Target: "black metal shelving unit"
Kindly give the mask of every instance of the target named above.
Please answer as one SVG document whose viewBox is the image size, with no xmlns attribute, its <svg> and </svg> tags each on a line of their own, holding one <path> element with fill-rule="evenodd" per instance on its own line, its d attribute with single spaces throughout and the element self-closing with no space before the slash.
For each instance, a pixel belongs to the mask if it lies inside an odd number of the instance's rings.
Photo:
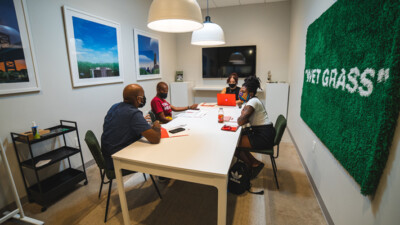
<svg viewBox="0 0 400 225">
<path fill-rule="evenodd" d="M 11 135 L 18 160 L 21 173 L 23 177 L 24 184 L 30 201 L 34 201 L 43 206 L 41 211 L 45 211 L 49 205 L 69 191 L 73 189 L 77 183 L 85 180 L 85 186 L 88 182 L 81 149 L 77 124 L 75 121 L 60 120 L 60 125 L 48 128 L 47 129 L 51 132 L 43 135 L 42 135 L 40 139 L 29 140 L 29 136 L 11 132 Z M 62 136 L 64 145 L 58 148 L 39 155 L 35 155 L 31 145 L 53 138 Z M 63 160 L 67 158 L 69 167 L 45 179 L 40 179 L 38 171 Z M 17 143 L 22 143 L 28 145 L 30 157 L 27 160 L 21 161 L 20 153 L 17 147 Z M 27 183 L 23 168 L 27 168 L 34 171 L 36 179 L 36 183 L 29 186 Z M 72 132 L 76 132 L 78 147 L 71 147 L 67 145 L 65 134 L 66 134 Z M 77 154 L 80 154 L 82 165 L 82 170 L 72 168 L 71 165 L 70 157 Z M 50 160 L 50 162 L 40 166 L 35 166 L 42 160 Z"/>
</svg>

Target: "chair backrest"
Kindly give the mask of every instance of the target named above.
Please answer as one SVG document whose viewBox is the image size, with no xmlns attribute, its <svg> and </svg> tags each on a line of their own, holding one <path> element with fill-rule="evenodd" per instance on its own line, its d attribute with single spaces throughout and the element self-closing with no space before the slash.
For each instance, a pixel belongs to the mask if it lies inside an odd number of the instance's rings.
<svg viewBox="0 0 400 225">
<path fill-rule="evenodd" d="M 275 125 L 276 135 L 274 141 L 274 145 L 279 145 L 281 140 L 287 124 L 287 122 L 284 116 L 283 115 L 279 115 L 276 121 Z"/>
<path fill-rule="evenodd" d="M 105 169 L 105 161 L 102 154 L 101 149 L 101 148 L 97 139 L 93 132 L 90 130 L 88 130 L 85 135 L 85 141 L 91 152 L 94 159 L 95 159 L 96 163 L 100 169 Z"/>
<path fill-rule="evenodd" d="M 156 117 L 153 111 L 151 110 L 150 109 L 149 114 L 151 118 L 151 121 L 154 122 L 156 121 Z"/>
</svg>

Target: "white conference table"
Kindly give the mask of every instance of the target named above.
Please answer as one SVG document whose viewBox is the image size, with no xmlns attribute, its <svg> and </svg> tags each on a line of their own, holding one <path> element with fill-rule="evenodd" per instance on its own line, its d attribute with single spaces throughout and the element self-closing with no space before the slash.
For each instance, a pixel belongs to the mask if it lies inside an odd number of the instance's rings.
<svg viewBox="0 0 400 225">
<path fill-rule="evenodd" d="M 221 128 L 223 124 L 218 122 L 218 111 L 219 107 L 209 108 L 204 107 L 199 109 L 208 113 L 201 118 L 192 118 L 178 117 L 166 125 L 170 127 L 186 124 L 185 128 L 188 129 L 188 136 L 175 137 L 169 138 L 163 138 L 159 144 L 151 144 L 143 140 L 138 141 L 112 155 L 115 169 L 117 182 L 124 222 L 125 225 L 130 225 L 130 220 L 121 170 L 123 169 L 156 175 L 190 182 L 208 185 L 216 187 L 218 191 L 218 225 L 226 225 L 227 191 L 228 171 L 235 152 L 239 139 L 241 130 L 239 128 L 236 132 L 222 131 Z M 236 107 L 224 107 L 224 116 L 230 116 L 237 118 L 240 114 L 241 110 Z"/>
</svg>

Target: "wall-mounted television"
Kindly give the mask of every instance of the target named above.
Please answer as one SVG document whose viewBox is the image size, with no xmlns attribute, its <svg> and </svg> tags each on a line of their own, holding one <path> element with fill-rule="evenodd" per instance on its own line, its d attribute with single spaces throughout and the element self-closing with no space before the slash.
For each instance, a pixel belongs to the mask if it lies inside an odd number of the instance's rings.
<svg viewBox="0 0 400 225">
<path fill-rule="evenodd" d="M 256 45 L 250 46 L 240 46 L 222 47 L 202 48 L 202 74 L 203 78 L 215 78 L 228 77 L 228 75 L 234 72 L 238 74 L 239 77 L 247 77 L 256 74 Z"/>
</svg>

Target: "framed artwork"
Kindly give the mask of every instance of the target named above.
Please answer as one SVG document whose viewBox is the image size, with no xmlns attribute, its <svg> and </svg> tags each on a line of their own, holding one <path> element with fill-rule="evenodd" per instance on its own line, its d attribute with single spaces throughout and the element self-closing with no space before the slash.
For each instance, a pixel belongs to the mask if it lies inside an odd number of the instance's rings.
<svg viewBox="0 0 400 225">
<path fill-rule="evenodd" d="M 137 76 L 137 80 L 157 79 L 161 79 L 161 75 L 162 69 L 160 62 L 160 57 L 161 39 L 157 36 L 134 28 L 135 53 Z"/>
<path fill-rule="evenodd" d="M 0 95 L 26 92 L 39 91 L 40 89 L 37 66 L 35 60 L 32 37 L 31 35 L 25 0 L 1 0 L 0 3 Z"/>
<path fill-rule="evenodd" d="M 183 82 L 183 71 L 176 71 L 175 80 L 175 82 Z"/>
<path fill-rule="evenodd" d="M 63 5 L 64 13 L 64 18 L 71 74 L 73 86 L 77 87 L 110 83 L 123 82 L 121 42 L 120 24 L 115 22 L 98 17 Z"/>
</svg>

